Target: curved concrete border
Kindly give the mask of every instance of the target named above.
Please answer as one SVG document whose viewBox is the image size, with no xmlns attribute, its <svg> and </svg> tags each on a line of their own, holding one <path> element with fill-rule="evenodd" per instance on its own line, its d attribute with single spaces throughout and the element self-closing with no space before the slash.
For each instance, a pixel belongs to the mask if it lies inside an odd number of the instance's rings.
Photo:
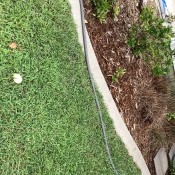
<svg viewBox="0 0 175 175">
<path fill-rule="evenodd" d="M 141 153 L 138 147 L 130 134 L 130 133 L 125 124 L 121 116 L 110 92 L 106 82 L 100 68 L 96 57 L 90 40 L 87 32 L 86 30 L 87 37 L 87 41 L 88 51 L 90 62 L 90 69 L 96 84 L 100 93 L 102 94 L 105 105 L 112 120 L 117 134 L 120 136 L 126 147 L 128 151 L 130 156 L 132 156 L 134 161 L 136 164 L 140 169 L 142 173 L 142 175 L 150 175 L 150 173 Z M 78 33 L 79 39 L 80 44 L 83 46 L 82 30 L 81 18 L 79 0 L 69 0 L 70 4 L 71 4 L 73 17 L 76 24 Z"/>
</svg>

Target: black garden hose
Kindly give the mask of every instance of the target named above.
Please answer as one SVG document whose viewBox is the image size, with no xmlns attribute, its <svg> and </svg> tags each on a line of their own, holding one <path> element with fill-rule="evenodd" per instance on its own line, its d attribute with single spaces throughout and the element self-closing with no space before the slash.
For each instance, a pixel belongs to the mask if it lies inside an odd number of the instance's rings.
<svg viewBox="0 0 175 175">
<path fill-rule="evenodd" d="M 115 175 L 119 175 L 119 174 L 115 166 L 112 158 L 111 153 L 109 146 L 108 138 L 106 133 L 106 129 L 102 114 L 101 108 L 99 100 L 97 93 L 97 92 L 94 81 L 92 74 L 91 74 L 89 58 L 88 53 L 87 41 L 86 36 L 85 17 L 84 19 L 84 9 L 82 0 L 79 0 L 80 5 L 81 17 L 82 30 L 83 40 L 84 51 L 87 67 L 90 79 L 90 81 L 93 91 L 97 108 L 98 110 L 99 118 L 101 123 L 102 131 L 104 138 L 105 146 L 109 159 L 111 165 L 114 173 Z"/>
</svg>

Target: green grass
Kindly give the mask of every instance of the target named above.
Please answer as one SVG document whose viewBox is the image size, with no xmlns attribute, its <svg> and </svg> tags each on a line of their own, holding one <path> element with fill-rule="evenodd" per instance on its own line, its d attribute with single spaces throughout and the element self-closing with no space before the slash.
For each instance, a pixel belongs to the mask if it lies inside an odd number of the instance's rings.
<svg viewBox="0 0 175 175">
<path fill-rule="evenodd" d="M 4 0 L 0 0 L 0 174 L 3 175 L 103 175 L 112 175 L 113 173 L 105 151 L 101 129 L 92 91 L 90 85 L 85 60 L 77 40 L 76 30 L 72 19 L 68 3 L 64 0 Z M 113 158 L 116 165 L 121 173 L 127 175 L 136 175 L 140 173 L 129 156 L 122 143 L 115 133 L 111 121 L 104 111 L 105 121 L 107 128 Z M 14 84 L 13 79 L 13 73 L 20 73 L 24 81 L 20 84 Z M 17 49 L 10 49 L 9 44 L 13 42 L 17 42 Z"/>
</svg>

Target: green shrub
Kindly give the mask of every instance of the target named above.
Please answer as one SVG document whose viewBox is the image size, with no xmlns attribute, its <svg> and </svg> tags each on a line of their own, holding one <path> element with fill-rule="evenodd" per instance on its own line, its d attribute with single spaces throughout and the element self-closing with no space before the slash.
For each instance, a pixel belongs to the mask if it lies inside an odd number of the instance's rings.
<svg viewBox="0 0 175 175">
<path fill-rule="evenodd" d="M 170 175 L 175 175 L 175 158 L 174 156 L 174 161 L 171 161 L 170 164 Z"/>
<path fill-rule="evenodd" d="M 92 0 L 93 4 L 95 5 L 96 13 L 97 18 L 99 19 L 101 23 L 105 22 L 107 17 L 108 12 L 112 11 L 115 17 L 119 12 L 120 10 L 116 3 L 116 0 Z"/>
<path fill-rule="evenodd" d="M 118 82 L 119 78 L 121 78 L 126 72 L 126 70 L 122 68 L 120 68 L 116 69 L 116 70 L 112 77 L 112 82 Z"/>
<path fill-rule="evenodd" d="M 175 120 L 175 113 L 169 113 L 167 116 L 168 120 L 170 121 L 171 120 Z"/>
<path fill-rule="evenodd" d="M 94 5 L 95 5 L 97 16 L 97 17 L 100 21 L 101 22 L 105 22 L 106 20 L 107 14 L 110 10 L 111 6 L 110 5 L 109 0 L 93 0 Z"/>
<path fill-rule="evenodd" d="M 139 57 L 143 57 L 144 59 L 148 64 L 151 68 L 154 75 L 164 75 L 168 73 L 169 69 L 172 64 L 172 55 L 173 53 L 170 48 L 171 39 L 174 35 L 171 27 L 166 27 L 162 24 L 166 21 L 155 16 L 152 9 L 148 8 L 143 8 L 142 13 L 141 11 L 140 17 L 137 23 L 132 26 L 129 35 L 128 45 L 132 50 L 135 55 L 139 58 Z"/>
<path fill-rule="evenodd" d="M 114 17 L 117 17 L 119 15 L 120 11 L 120 7 L 118 3 L 119 2 L 114 2 L 113 5 L 112 9 Z"/>
</svg>

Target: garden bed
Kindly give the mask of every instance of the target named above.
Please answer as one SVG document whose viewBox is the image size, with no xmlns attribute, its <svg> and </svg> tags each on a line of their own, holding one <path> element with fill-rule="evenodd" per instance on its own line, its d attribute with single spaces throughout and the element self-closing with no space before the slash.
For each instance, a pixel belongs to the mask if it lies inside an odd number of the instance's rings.
<svg viewBox="0 0 175 175">
<path fill-rule="evenodd" d="M 158 150 L 161 146 L 165 146 L 167 149 L 173 140 L 169 133 L 169 124 L 165 119 L 167 112 L 167 103 L 166 99 L 167 91 L 167 80 L 163 77 L 157 77 L 153 76 L 149 67 L 143 59 L 136 59 L 128 46 L 128 34 L 132 24 L 138 20 L 141 8 L 140 1 L 118 0 L 120 11 L 116 18 L 113 18 L 113 15 L 109 13 L 105 23 L 100 23 L 94 14 L 95 14 L 94 6 L 89 1 L 84 1 L 86 24 L 91 41 L 101 68 L 109 88 L 128 128 L 141 151 L 152 174 L 155 174 L 153 159 Z M 113 81 L 113 76 L 118 68 L 122 68 L 126 73 L 116 82 Z"/>
</svg>

